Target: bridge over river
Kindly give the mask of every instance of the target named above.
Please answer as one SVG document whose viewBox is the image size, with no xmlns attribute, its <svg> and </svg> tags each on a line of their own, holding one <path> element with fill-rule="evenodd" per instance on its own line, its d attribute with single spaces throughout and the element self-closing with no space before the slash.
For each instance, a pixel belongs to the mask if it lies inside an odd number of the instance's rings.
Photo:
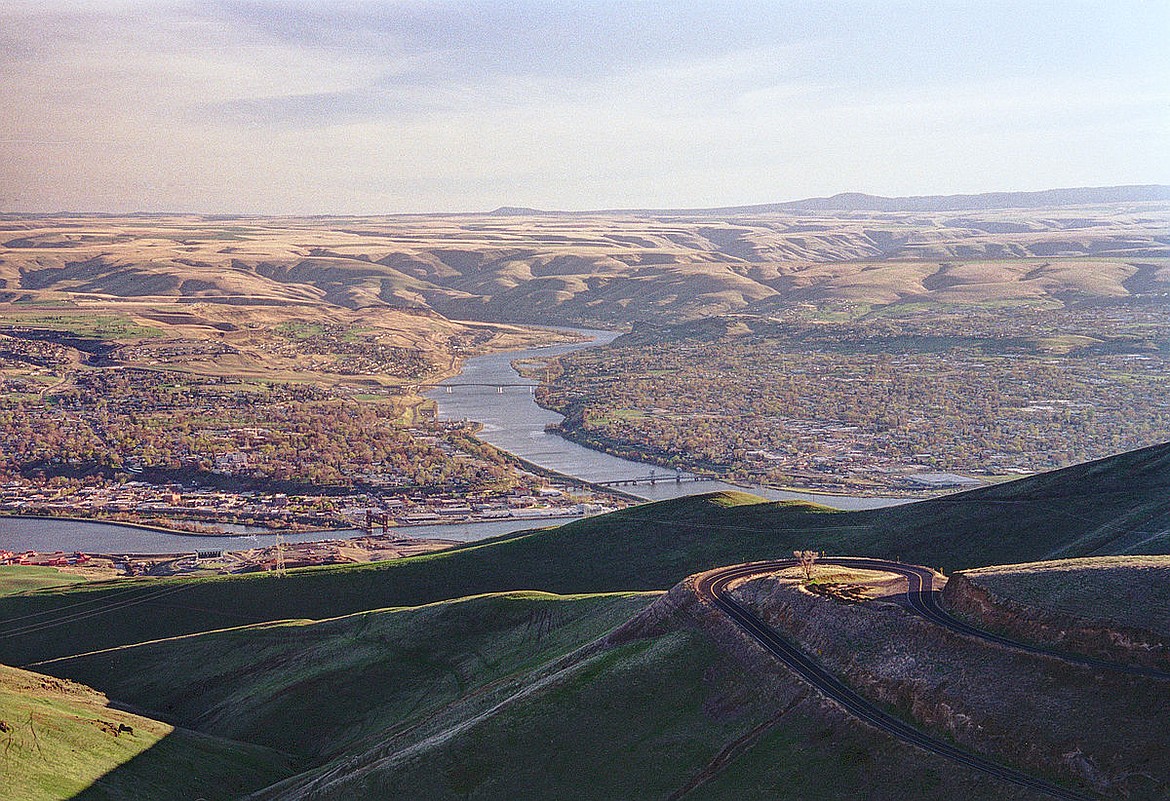
<svg viewBox="0 0 1170 801">
<path fill-rule="evenodd" d="M 527 360 L 547 360 L 586 347 L 605 344 L 617 337 L 617 332 L 573 330 L 595 340 L 518 351 L 500 352 L 467 359 L 460 374 L 436 385 L 419 385 L 437 403 L 440 420 L 470 420 L 482 424 L 477 437 L 537 465 L 597 485 L 630 488 L 625 492 L 651 501 L 715 491 L 747 491 L 774 500 L 807 500 L 842 509 L 872 508 L 907 502 L 903 499 L 836 496 L 737 486 L 703 476 L 656 471 L 652 464 L 619 458 L 574 443 L 545 428 L 561 423 L 563 416 L 538 406 L 534 397 L 536 382 L 525 381 L 512 366 L 513 362 Z M 526 392 L 507 391 L 511 388 L 524 388 Z"/>
<path fill-rule="evenodd" d="M 713 477 L 677 471 L 673 474 L 669 473 L 661 473 L 651 470 L 648 475 L 621 478 L 609 480 L 591 482 L 595 485 L 617 487 L 626 486 L 649 485 L 653 486 L 662 483 L 673 483 L 677 484 L 705 482 L 714 482 L 719 480 Z"/>
<path fill-rule="evenodd" d="M 486 388 L 495 389 L 498 394 L 503 394 L 507 388 L 523 388 L 528 390 L 531 395 L 539 384 L 535 383 L 493 382 L 466 382 L 452 381 L 443 383 L 410 385 L 405 388 L 414 395 L 420 392 L 442 389 L 445 394 L 452 394 L 455 388 Z"/>
</svg>

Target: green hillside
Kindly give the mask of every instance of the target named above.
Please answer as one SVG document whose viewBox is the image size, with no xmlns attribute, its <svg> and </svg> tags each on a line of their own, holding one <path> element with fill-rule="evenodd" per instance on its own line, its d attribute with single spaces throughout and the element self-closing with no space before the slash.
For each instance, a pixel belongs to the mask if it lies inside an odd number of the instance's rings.
<svg viewBox="0 0 1170 801">
<path fill-rule="evenodd" d="M 87 684 L 151 716 L 134 725 L 158 735 L 132 749 L 76 759 L 68 737 L 50 746 L 52 760 L 81 762 L 70 791 L 35 785 L 20 798 L 62 798 L 109 772 L 82 797 L 173 796 L 169 783 L 231 774 L 215 788 L 228 798 L 281 782 L 264 797 L 561 798 L 777 798 L 894 797 L 912 782 L 929 797 L 1004 798 L 1005 788 L 872 733 L 823 709 L 805 687 L 772 663 L 758 663 L 717 637 L 695 612 L 659 603 L 645 622 L 617 629 L 658 597 L 653 594 L 704 568 L 787 554 L 794 548 L 901 558 L 955 569 L 1065 555 L 1170 551 L 1170 444 L 1032 478 L 901 508 L 845 513 L 805 503 L 767 503 L 737 492 L 649 504 L 577 523 L 379 564 L 216 578 L 93 582 L 50 587 L 45 576 L 13 570 L 0 577 L 0 661 Z M 4 714 L 19 722 L 28 712 L 8 709 L 31 694 L 6 695 Z M 201 763 L 191 776 L 175 779 L 193 753 Z M 67 729 L 83 717 L 70 711 Z"/>
<path fill-rule="evenodd" d="M 687 575 L 711 567 L 790 553 L 794 548 L 812 548 L 832 553 L 898 558 L 952 570 L 1069 556 L 1170 552 L 1170 447 L 1170 443 L 1001 485 L 911 505 L 861 512 L 840 512 L 804 503 L 766 503 L 744 494 L 707 495 L 649 504 L 551 529 L 505 537 L 449 551 L 371 565 L 293 571 L 285 578 L 263 575 L 141 582 L 136 590 L 125 582 L 89 584 L 0 599 L 0 615 L 11 619 L 13 628 L 0 634 L 0 662 L 22 665 L 50 658 L 165 637 L 270 620 L 328 618 L 371 609 L 422 604 L 481 593 L 531 589 L 565 594 L 667 589 Z M 113 605 L 94 626 L 87 612 Z"/>
<path fill-rule="evenodd" d="M 276 780 L 290 773 L 290 760 L 277 753 L 250 743 L 234 742 L 184 729 L 109 706 L 106 696 L 82 685 L 0 665 L 0 794 L 7 801 L 80 797 L 94 799 L 192 798 L 231 799 L 250 787 Z"/>
<path fill-rule="evenodd" d="M 949 793 L 972 799 L 1021 799 L 1009 788 L 865 731 L 838 717 L 827 717 L 800 683 L 782 675 L 747 668 L 679 616 L 661 633 L 587 654 L 559 672 L 541 671 L 528 676 L 525 691 L 485 704 L 468 703 L 423 730 L 388 739 L 373 751 L 357 755 L 343 768 L 331 764 L 293 778 L 258 796 L 263 799 L 409 798 L 414 799 L 628 799 L 783 799 L 813 801 L 844 798 L 897 799 L 908 783 L 938 797 Z"/>
<path fill-rule="evenodd" d="M 65 673 L 134 705 L 211 734 L 262 744 L 304 758 L 319 759 L 343 753 L 386 730 L 426 716 L 461 697 L 482 692 L 519 671 L 529 671 L 614 628 L 647 605 L 658 595 L 633 593 L 579 596 L 521 592 L 459 599 L 414 608 L 374 610 L 334 619 L 279 621 L 151 642 L 43 666 L 46 670 Z"/>
<path fill-rule="evenodd" d="M 921 503 L 852 515 L 866 527 L 865 546 L 883 549 L 884 556 L 902 555 L 915 561 L 943 567 L 946 572 L 988 565 L 1080 556 L 1170 553 L 1170 444 L 1162 444 L 1028 478 Z"/>
<path fill-rule="evenodd" d="M 686 791 L 689 798 L 895 798 L 908 781 L 927 791 L 976 798 L 1025 798 L 991 781 L 869 732 L 838 715 L 827 715 L 807 689 L 774 664 L 747 664 L 723 648 L 683 609 L 598 641 L 599 636 L 644 608 L 659 595 L 626 594 L 567 597 L 532 592 L 459 599 L 412 609 L 381 610 L 327 621 L 286 621 L 159 641 L 46 666 L 85 676 L 125 702 L 154 705 L 202 732 L 228 734 L 245 742 L 229 754 L 215 749 L 223 740 L 177 728 L 169 738 L 139 741 L 135 759 L 121 765 L 100 751 L 86 752 L 89 773 L 63 791 L 40 786 L 22 798 L 64 798 L 109 769 L 78 798 L 177 797 L 196 780 L 219 782 L 211 789 L 194 788 L 198 798 L 235 797 L 271 785 L 259 798 L 665 798 Z M 139 728 L 170 727 L 138 716 L 102 710 Z M 67 745 L 45 741 L 49 763 L 61 764 Z M 271 764 L 270 751 L 257 745 L 280 746 L 292 758 Z M 38 682 L 59 680 L 13 670 Z M 77 693 L 98 694 L 72 682 Z"/>
</svg>

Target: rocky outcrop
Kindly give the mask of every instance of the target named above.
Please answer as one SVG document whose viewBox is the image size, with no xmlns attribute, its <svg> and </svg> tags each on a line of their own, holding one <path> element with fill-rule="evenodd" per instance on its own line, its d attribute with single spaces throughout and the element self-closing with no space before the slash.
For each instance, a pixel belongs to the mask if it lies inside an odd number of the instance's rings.
<svg viewBox="0 0 1170 801">
<path fill-rule="evenodd" d="M 1111 797 L 1163 798 L 1170 787 L 1170 763 L 1162 754 L 1164 740 L 1158 717 L 1149 710 L 1164 702 L 1165 690 L 1159 680 L 1099 674 L 1087 668 L 994 647 L 948 631 L 888 603 L 849 604 L 804 591 L 790 582 L 764 577 L 736 587 L 735 597 L 771 626 L 795 642 L 865 698 L 895 710 L 930 733 L 1038 775 L 1056 777 Z"/>
<path fill-rule="evenodd" d="M 1170 642 L 1155 633 L 1138 628 L 1043 610 L 997 595 L 965 573 L 955 573 L 949 580 L 942 594 L 943 605 L 953 614 L 969 620 L 980 627 L 1023 641 L 1101 659 L 1170 671 Z"/>
</svg>

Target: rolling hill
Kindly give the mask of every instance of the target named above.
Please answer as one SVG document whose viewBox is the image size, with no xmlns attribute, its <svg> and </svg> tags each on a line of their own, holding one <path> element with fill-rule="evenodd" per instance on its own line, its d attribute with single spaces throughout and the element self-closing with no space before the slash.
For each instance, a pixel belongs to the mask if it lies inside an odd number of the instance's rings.
<svg viewBox="0 0 1170 801">
<path fill-rule="evenodd" d="M 879 305 L 910 303 L 1062 302 L 1093 297 L 1165 296 L 1170 289 L 1170 212 L 1164 186 L 891 200 L 858 195 L 739 209 L 557 213 L 512 209 L 502 214 L 350 218 L 212 218 L 195 216 L 7 215 L 0 218 L 0 299 L 12 302 L 110 302 L 129 299 L 226 305 L 423 310 L 456 318 L 516 322 L 623 324 L 638 320 L 678 321 L 787 303 L 843 301 Z"/>
<path fill-rule="evenodd" d="M 728 798 L 899 797 L 902 786 L 916 781 L 925 797 L 1024 798 L 1032 796 L 875 734 L 820 700 L 783 668 L 747 647 L 733 630 L 670 588 L 689 574 L 715 566 L 788 554 L 795 548 L 909 559 L 957 569 L 1070 555 L 1170 552 L 1169 443 L 990 488 L 892 509 L 847 513 L 802 503 L 766 503 L 747 495 L 721 494 L 651 504 L 553 529 L 517 534 L 443 552 L 367 566 L 292 571 L 286 575 L 43 586 L 0 598 L 0 661 L 92 686 L 157 721 L 283 758 L 241 778 L 263 798 L 337 798 L 407 793 L 416 798 L 512 797 L 524 787 L 544 798 Z M 1108 739 L 1102 729 L 1085 759 L 1049 759 L 1067 743 L 1056 739 L 1018 764 L 1093 790 L 1095 781 L 1117 781 L 1128 756 L 1106 757 Z M 173 768 L 169 750 L 150 747 L 90 789 L 158 779 Z M 909 718 L 962 703 L 995 726 L 1004 726 L 1003 709 L 968 696 L 932 696 L 928 706 L 905 706 L 922 688 L 894 703 Z M 933 640 L 884 606 L 865 630 L 903 630 L 929 651 Z M 1001 670 L 973 651 L 962 663 L 974 687 L 988 684 L 977 670 Z M 235 768 L 213 751 L 192 777 Z M 1136 797 L 1157 797 L 1158 780 L 1127 780 Z M 1068 682 L 1072 699 L 1090 676 L 1069 677 L 1057 670 L 1052 681 Z M 879 681 L 891 693 L 905 680 L 897 670 Z M 1140 700 L 1155 687 L 1112 694 Z M 938 713 L 929 713 L 921 725 L 938 726 Z M 1132 704 L 1116 714 L 1141 717 Z"/>
<path fill-rule="evenodd" d="M 138 799 L 204 795 L 209 784 L 221 798 L 232 798 L 259 784 L 275 781 L 292 773 L 291 761 L 285 755 L 253 744 L 223 739 L 175 726 L 118 708 L 103 694 L 77 683 L 0 665 L 0 742 L 4 742 L 0 768 L 4 798 L 10 801 L 35 801 L 49 798 Z"/>
<path fill-rule="evenodd" d="M 19 665 L 76 653 L 248 623 L 288 619 L 322 619 L 374 609 L 422 604 L 483 593 L 533 589 L 563 594 L 665 590 L 689 574 L 718 566 L 790 553 L 794 548 L 813 548 L 831 553 L 909 559 L 948 571 L 1063 557 L 1135 553 L 1170 554 L 1170 443 L 1008 483 L 908 505 L 858 512 L 842 512 L 802 502 L 769 503 L 747 494 L 716 494 L 648 504 L 551 529 L 511 535 L 437 553 L 370 565 L 293 571 L 285 579 L 262 575 L 89 584 L 0 599 L 0 614 L 19 624 L 0 635 L 0 662 Z M 85 609 L 120 604 L 102 615 L 103 627 L 92 626 Z M 73 604 L 85 604 L 76 615 L 57 611 Z"/>
</svg>

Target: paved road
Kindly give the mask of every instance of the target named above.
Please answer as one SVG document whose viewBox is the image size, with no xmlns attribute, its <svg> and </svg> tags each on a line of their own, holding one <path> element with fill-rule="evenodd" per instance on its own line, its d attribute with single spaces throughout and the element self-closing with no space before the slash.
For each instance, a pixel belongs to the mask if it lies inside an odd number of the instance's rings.
<svg viewBox="0 0 1170 801">
<path fill-rule="evenodd" d="M 932 736 L 904 721 L 891 715 L 858 694 L 730 596 L 729 587 L 733 582 L 795 566 L 797 560 L 787 559 L 729 567 L 702 574 L 697 591 L 730 617 L 762 646 L 824 695 L 861 720 L 908 743 L 1010 783 L 1060 799 L 1083 801 L 1087 796 L 1021 772 Z M 916 612 L 951 628 L 934 617 L 936 612 L 960 624 L 938 607 L 933 596 L 933 574 L 929 569 L 872 559 L 826 558 L 819 563 L 894 572 L 906 576 L 909 582 L 907 600 Z"/>
<path fill-rule="evenodd" d="M 907 578 L 908 586 L 906 601 L 910 609 L 921 617 L 955 632 L 1026 653 L 1050 657 L 1100 670 L 1170 680 L 1170 673 L 1151 668 L 1109 661 L 1021 642 L 977 628 L 949 614 L 940 604 L 941 593 L 932 586 L 936 573 L 925 567 L 869 558 L 844 558 L 830 557 L 819 562 L 853 568 L 877 570 L 896 573 Z"/>
</svg>

